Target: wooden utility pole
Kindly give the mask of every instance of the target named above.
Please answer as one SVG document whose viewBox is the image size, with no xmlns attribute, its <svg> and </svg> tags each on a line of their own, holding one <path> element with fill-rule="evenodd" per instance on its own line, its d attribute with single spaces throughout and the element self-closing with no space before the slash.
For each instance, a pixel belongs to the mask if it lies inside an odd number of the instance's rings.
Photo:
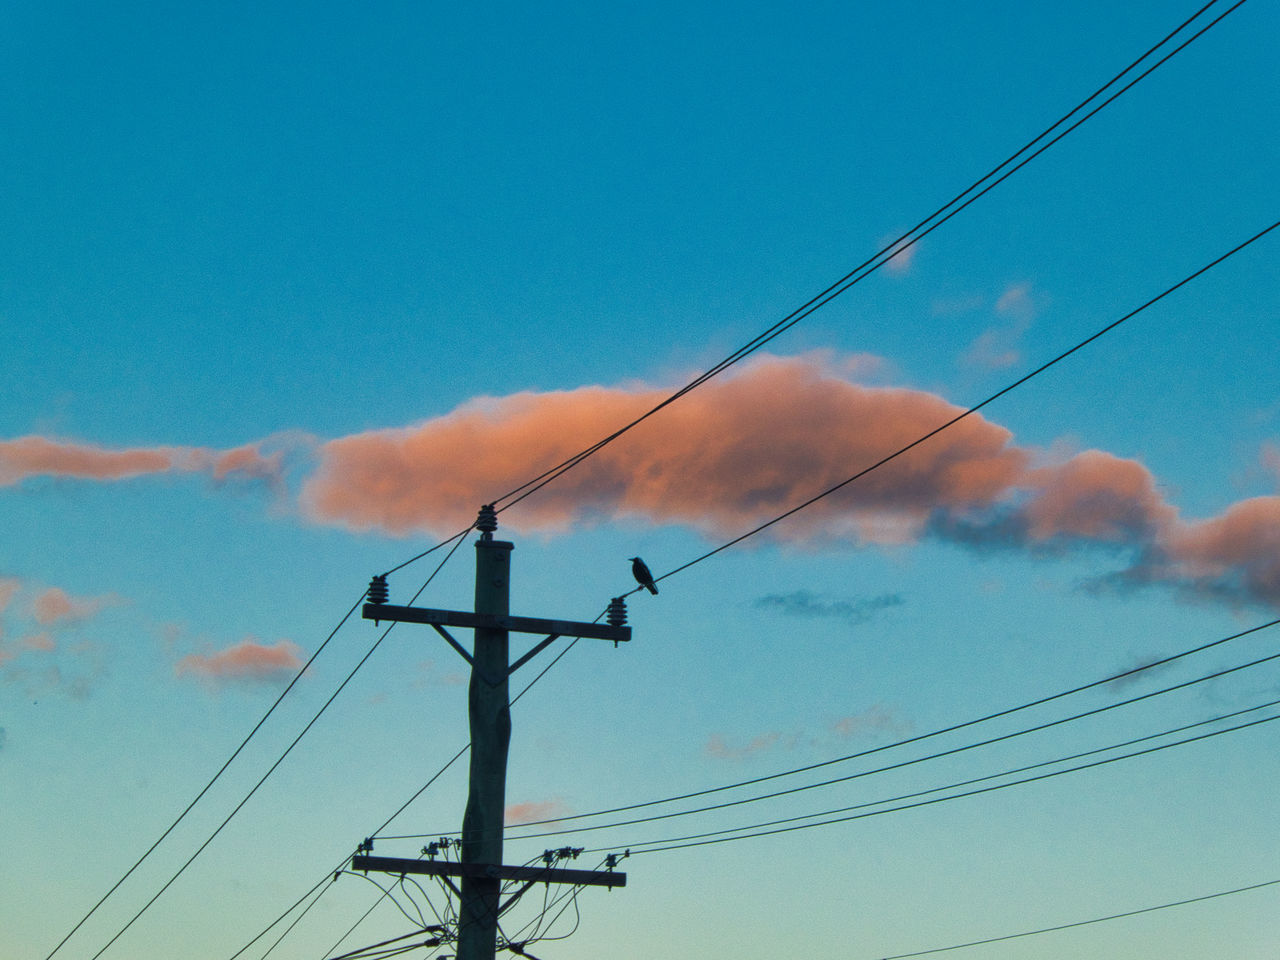
<svg viewBox="0 0 1280 960">
<path fill-rule="evenodd" d="M 365 619 L 421 623 L 433 627 L 471 666 L 468 703 L 471 754 L 468 798 L 463 819 L 460 862 L 452 863 L 371 856 L 371 840 L 352 859 L 352 869 L 404 874 L 424 874 L 460 878 L 456 960 L 496 960 L 498 917 L 532 886 L 538 882 L 612 886 L 625 886 L 626 876 L 620 872 L 569 870 L 546 867 L 518 867 L 502 865 L 506 771 L 511 728 L 508 682 L 510 675 L 561 636 L 601 638 L 619 642 L 631 640 L 622 599 L 615 598 L 610 607 L 607 625 L 509 616 L 509 598 L 512 543 L 493 539 L 497 516 L 491 505 L 482 508 L 477 525 L 474 613 L 388 605 L 385 577 L 375 577 L 362 613 Z M 546 637 L 512 664 L 509 658 L 509 633 L 547 633 Z M 471 654 L 447 631 L 448 626 L 473 628 L 474 644 Z M 524 881 L 524 886 L 502 903 L 501 894 L 503 880 Z"/>
<path fill-rule="evenodd" d="M 506 773 L 511 727 L 508 693 L 509 635 L 505 628 L 475 628 L 473 659 L 468 695 L 469 724 L 471 740 L 469 794 L 462 826 L 461 859 L 462 864 L 502 864 Z M 458 929 L 458 960 L 494 960 L 501 881 L 497 877 L 462 876 Z M 484 531 L 476 545 L 475 614 L 505 617 L 509 612 L 510 562 L 513 543 L 494 540 L 492 532 Z"/>
</svg>

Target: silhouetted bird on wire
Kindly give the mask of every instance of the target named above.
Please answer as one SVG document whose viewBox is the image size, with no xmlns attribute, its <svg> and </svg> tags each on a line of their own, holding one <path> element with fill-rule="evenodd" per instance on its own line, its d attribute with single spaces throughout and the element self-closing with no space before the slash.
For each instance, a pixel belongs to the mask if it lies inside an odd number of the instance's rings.
<svg viewBox="0 0 1280 960">
<path fill-rule="evenodd" d="M 631 558 L 632 564 L 632 573 L 638 583 L 652 594 L 657 596 L 658 590 L 655 584 L 653 576 L 644 562 L 638 557 Z"/>
</svg>

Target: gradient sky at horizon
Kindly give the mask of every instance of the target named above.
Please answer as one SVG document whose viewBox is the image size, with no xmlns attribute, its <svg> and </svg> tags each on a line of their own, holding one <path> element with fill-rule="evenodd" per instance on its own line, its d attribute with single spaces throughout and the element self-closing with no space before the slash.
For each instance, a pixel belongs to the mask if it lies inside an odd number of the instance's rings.
<svg viewBox="0 0 1280 960">
<path fill-rule="evenodd" d="M 164 7 L 127 0 L 108 9 L 20 0 L 1 11 L 0 330 L 0 798 L 9 864 L 0 891 L 4 955 L 43 958 L 198 793 L 378 573 L 465 527 L 479 506 L 606 434 L 782 318 L 1019 148 L 1195 11 L 1161 4 L 729 4 L 448 8 L 416 3 Z M 581 641 L 515 707 L 508 795 L 514 815 L 567 816 L 716 786 L 852 754 L 1043 697 L 1272 621 L 1280 607 L 1280 391 L 1274 363 L 1280 290 L 1273 233 L 893 466 L 630 600 L 632 644 Z M 1060 143 L 900 257 L 740 364 L 502 516 L 500 536 L 513 540 L 513 612 L 590 621 L 631 582 L 626 558 L 640 554 L 660 577 L 843 479 L 1065 350 L 1270 225 L 1280 210 L 1276 2 L 1251 0 Z M 625 891 L 586 891 L 572 937 L 529 947 L 540 958 L 811 955 L 867 960 L 1037 929 L 1278 880 L 1276 723 L 1024 786 L 794 833 L 632 857 Z M 466 743 L 464 664 L 433 632 L 395 629 L 260 791 L 106 957 L 226 959 L 346 856 Z M 690 817 L 508 844 L 511 863 L 563 844 L 609 849 L 901 796 L 1093 749 L 1277 700 L 1276 665 L 1267 664 L 996 746 L 820 789 Z M 310 720 L 380 635 L 358 618 L 345 625 L 207 797 L 57 956 L 90 959 L 195 851 Z M 1271 958 L 1280 930 L 1272 887 L 1141 916 L 955 952 L 978 960 Z M 1277 653 L 1279 627 L 1004 720 L 776 783 L 796 786 L 1001 735 Z M 271 956 L 319 959 L 379 895 L 365 879 L 344 875 Z M 456 764 L 383 833 L 432 835 L 458 828 L 466 765 Z M 461 610 L 473 596 L 468 542 L 417 602 Z M 341 949 L 407 933 L 408 919 L 385 902 Z M 391 575 L 392 602 L 407 602 L 444 551 Z M 422 842 L 386 840 L 375 852 L 412 857 Z M 516 674 L 519 690 L 565 643 Z"/>
</svg>

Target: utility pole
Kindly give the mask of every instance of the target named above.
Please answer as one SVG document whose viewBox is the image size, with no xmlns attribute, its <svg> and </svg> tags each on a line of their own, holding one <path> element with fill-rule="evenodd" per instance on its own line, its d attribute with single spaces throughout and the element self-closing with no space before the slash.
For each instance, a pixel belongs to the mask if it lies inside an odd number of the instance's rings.
<svg viewBox="0 0 1280 960">
<path fill-rule="evenodd" d="M 502 864 L 506 771 L 511 730 L 508 693 L 509 635 L 506 629 L 476 627 L 472 668 L 468 693 L 468 705 L 471 749 L 470 760 L 469 793 L 462 826 L 461 862 L 465 864 Z M 462 876 L 458 931 L 458 960 L 494 960 L 501 881 L 495 877 Z M 492 532 L 484 531 L 476 545 L 475 613 L 504 617 L 509 613 L 510 563 L 513 543 L 494 540 Z"/>
<path fill-rule="evenodd" d="M 468 796 L 463 821 L 459 863 L 371 856 L 372 840 L 367 840 L 352 861 L 352 870 L 441 876 L 458 894 L 457 960 L 495 960 L 499 916 L 537 882 L 611 886 L 625 886 L 626 875 L 612 869 L 601 871 L 568 870 L 545 867 L 503 866 L 503 843 L 506 773 L 511 726 L 508 684 L 510 675 L 561 636 L 607 639 L 616 643 L 631 640 L 623 601 L 616 597 L 610 604 L 607 625 L 509 616 L 509 598 L 512 543 L 493 539 L 498 522 L 492 504 L 480 510 L 477 528 L 474 613 L 388 605 L 385 576 L 374 577 L 362 615 L 365 619 L 420 623 L 431 626 L 471 665 L 468 706 L 471 751 Z M 548 635 L 512 665 L 509 653 L 509 636 L 512 632 Z M 473 628 L 475 641 L 471 654 L 447 631 L 448 626 Z M 502 904 L 501 891 L 505 879 L 525 884 Z M 454 886 L 450 877 L 460 878 L 460 888 Z"/>
</svg>

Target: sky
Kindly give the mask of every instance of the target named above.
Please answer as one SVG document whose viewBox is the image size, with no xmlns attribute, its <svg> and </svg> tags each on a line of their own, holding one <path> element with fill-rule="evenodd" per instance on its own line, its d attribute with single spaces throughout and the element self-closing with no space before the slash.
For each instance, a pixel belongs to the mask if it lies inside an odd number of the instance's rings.
<svg viewBox="0 0 1280 960">
<path fill-rule="evenodd" d="M 466 743 L 466 663 L 427 627 L 376 628 L 354 613 L 371 575 L 387 571 L 392 603 L 466 610 L 473 601 L 473 537 L 406 563 L 471 524 L 479 508 L 622 427 L 839 280 L 1033 139 L 1197 11 L 1168 3 L 630 4 L 148 4 L 14 0 L 0 11 L 0 330 L 0 801 L 7 866 L 0 883 L 5 956 L 229 959 L 312 888 L 323 894 L 269 956 L 319 960 L 408 933 L 447 902 L 437 887 L 378 890 L 395 879 L 333 872 L 367 835 L 381 855 L 408 857 L 460 826 L 467 776 L 459 760 L 387 823 Z M 1280 206 L 1275 2 L 1250 0 L 1033 161 L 810 316 L 499 516 L 512 550 L 512 613 L 589 622 L 634 585 L 626 558 L 644 556 L 661 592 L 629 596 L 630 644 L 559 640 L 516 674 L 510 761 L 507 822 L 554 821 L 508 832 L 508 863 L 581 846 L 580 869 L 629 849 L 626 888 L 551 902 L 532 892 L 503 926 L 539 958 L 683 956 L 889 958 L 1085 921 L 1280 881 L 1275 732 L 1280 694 L 1278 627 L 1157 663 L 1276 620 L 1280 606 L 1279 230 L 1260 239 L 972 415 L 761 532 L 718 549 L 867 469 L 1143 305 L 1273 224 Z M 1275 885 L 953 953 L 976 960 L 1272 958 L 1279 933 Z M 63 939 L 236 755 L 187 816 L 62 946 Z M 767 782 L 618 814 L 591 814 L 767 777 Z M 1208 733 L 1217 735 L 1074 772 L 1071 768 Z M 239 956 L 266 956 L 283 923 Z M 1218 0 L 1175 44 L 1229 8 Z M 741 799 L 712 811 L 616 825 Z"/>
</svg>

